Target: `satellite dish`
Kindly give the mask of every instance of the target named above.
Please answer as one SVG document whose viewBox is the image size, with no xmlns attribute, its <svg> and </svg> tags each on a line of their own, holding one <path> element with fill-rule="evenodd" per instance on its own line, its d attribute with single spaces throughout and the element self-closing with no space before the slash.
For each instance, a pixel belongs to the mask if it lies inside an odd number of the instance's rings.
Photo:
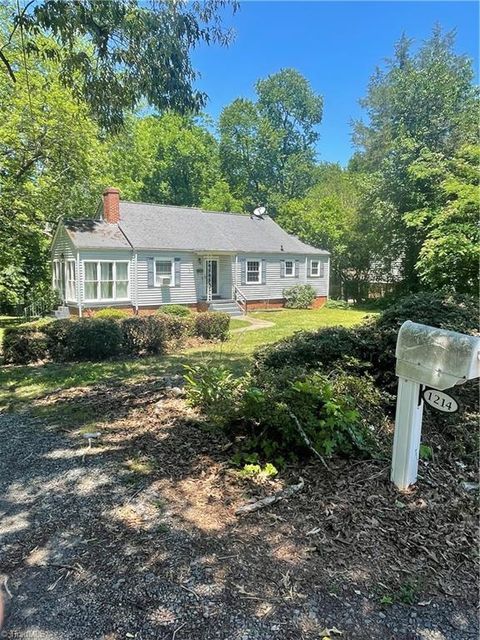
<svg viewBox="0 0 480 640">
<path fill-rule="evenodd" d="M 266 212 L 266 208 L 263 206 L 261 206 L 254 209 L 253 214 L 255 217 L 259 218 L 263 218 L 263 216 Z"/>
</svg>

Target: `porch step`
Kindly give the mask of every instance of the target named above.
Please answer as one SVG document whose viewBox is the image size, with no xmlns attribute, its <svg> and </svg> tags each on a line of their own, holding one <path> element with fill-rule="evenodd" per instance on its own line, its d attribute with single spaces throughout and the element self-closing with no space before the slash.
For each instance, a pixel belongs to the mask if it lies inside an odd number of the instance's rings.
<svg viewBox="0 0 480 640">
<path fill-rule="evenodd" d="M 244 314 L 242 310 L 234 300 L 213 300 L 209 305 L 209 311 L 213 311 L 222 312 L 226 313 L 232 317 L 242 317 Z"/>
<path fill-rule="evenodd" d="M 54 311 L 54 317 L 57 319 L 65 319 L 70 317 L 70 312 L 68 306 L 60 306 L 55 310 Z"/>
</svg>

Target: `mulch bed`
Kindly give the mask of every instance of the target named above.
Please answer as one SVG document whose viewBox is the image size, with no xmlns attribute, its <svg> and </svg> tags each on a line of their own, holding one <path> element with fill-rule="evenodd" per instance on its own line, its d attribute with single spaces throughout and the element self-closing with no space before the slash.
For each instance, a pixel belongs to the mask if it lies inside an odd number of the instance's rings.
<svg viewBox="0 0 480 640">
<path fill-rule="evenodd" d="M 67 558 L 64 565 L 90 568 L 90 573 L 72 569 L 69 576 L 81 594 L 94 583 L 99 600 L 106 597 L 104 618 L 98 601 L 91 605 L 100 635 L 84 635 L 114 640 L 126 637 L 201 640 L 209 638 L 306 640 L 326 637 L 431 640 L 474 638 L 478 635 L 476 615 L 478 491 L 467 490 L 464 483 L 476 482 L 476 468 L 453 457 L 435 440 L 435 459 L 421 464 L 418 484 L 401 494 L 389 482 L 389 460 L 376 461 L 336 459 L 329 461 L 329 472 L 317 461 L 285 469 L 280 479 L 260 481 L 241 479 L 228 462 L 234 448 L 223 434 L 207 429 L 174 390 L 165 390 L 163 381 L 151 381 L 136 385 L 100 386 L 54 393 L 37 402 L 37 409 L 49 407 L 56 416 L 69 405 L 87 406 L 98 419 L 96 427 L 101 434 L 84 453 L 84 462 L 103 456 L 114 483 L 82 522 L 83 537 L 94 540 L 79 557 Z M 298 481 L 302 476 L 305 488 L 291 498 L 251 514 L 237 516 L 234 511 L 249 500 L 264 497 Z M 85 446 L 81 432 L 61 423 L 50 427 L 75 446 Z M 25 565 L 24 555 L 14 546 L 4 559 L 4 571 L 14 573 Z M 72 511 L 65 507 L 65 517 L 58 512 L 54 527 L 68 529 Z M 124 621 L 112 626 L 112 610 L 124 610 Z M 42 529 L 45 540 L 54 534 L 50 524 Z M 36 541 L 25 538 L 24 547 Z"/>
</svg>

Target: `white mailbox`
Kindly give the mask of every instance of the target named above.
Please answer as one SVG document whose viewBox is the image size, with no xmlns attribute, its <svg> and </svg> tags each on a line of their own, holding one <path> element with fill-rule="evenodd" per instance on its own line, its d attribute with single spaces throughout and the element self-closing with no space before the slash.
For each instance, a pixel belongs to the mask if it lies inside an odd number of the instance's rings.
<svg viewBox="0 0 480 640">
<path fill-rule="evenodd" d="M 422 393 L 424 386 L 442 391 L 480 376 L 480 338 L 406 321 L 401 327 L 398 335 L 396 349 L 396 374 L 399 378 L 392 462 L 391 479 L 399 489 L 403 489 L 416 482 L 417 476 L 423 406 Z"/>
<path fill-rule="evenodd" d="M 440 329 L 406 320 L 401 327 L 398 336 L 396 350 L 396 375 L 436 389 L 443 390 L 463 383 L 468 380 L 480 377 L 480 338 L 459 333 Z"/>
</svg>

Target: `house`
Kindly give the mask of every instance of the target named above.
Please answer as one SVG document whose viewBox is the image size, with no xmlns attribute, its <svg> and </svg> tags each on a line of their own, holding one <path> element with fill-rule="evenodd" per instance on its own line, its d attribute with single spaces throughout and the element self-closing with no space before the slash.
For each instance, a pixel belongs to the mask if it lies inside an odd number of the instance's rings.
<svg viewBox="0 0 480 640">
<path fill-rule="evenodd" d="M 283 305 L 283 290 L 297 284 L 311 284 L 317 293 L 316 306 L 322 305 L 328 297 L 329 283 L 329 253 L 305 244 L 282 229 L 268 216 L 210 212 L 194 208 L 122 201 L 118 189 L 110 188 L 103 193 L 103 204 L 94 218 L 59 222 L 52 242 L 53 285 L 60 292 L 64 314 L 82 315 L 87 310 L 113 306 L 142 314 L 154 312 L 158 307 L 172 303 L 187 305 L 198 310 L 224 310 L 232 314 L 239 314 L 249 309 Z"/>
</svg>

